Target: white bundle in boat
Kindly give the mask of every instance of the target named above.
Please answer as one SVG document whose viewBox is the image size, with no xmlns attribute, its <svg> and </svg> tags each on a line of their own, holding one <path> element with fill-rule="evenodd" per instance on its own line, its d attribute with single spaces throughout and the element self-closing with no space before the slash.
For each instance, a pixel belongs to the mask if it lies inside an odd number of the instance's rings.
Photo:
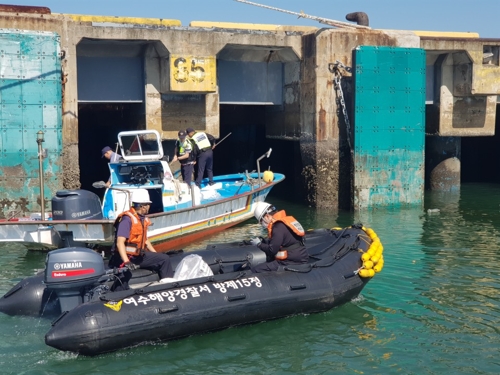
<svg viewBox="0 0 500 375">
<path fill-rule="evenodd" d="M 218 189 L 222 189 L 222 182 L 218 182 L 213 185 L 212 186 L 208 185 L 202 189 L 201 190 L 201 194 L 203 199 L 206 200 L 213 200 L 220 199 L 221 197 L 220 193 L 216 190 Z"/>
<path fill-rule="evenodd" d="M 201 256 L 195 254 L 191 254 L 183 258 L 177 266 L 175 270 L 173 278 L 165 278 L 160 280 L 162 283 L 184 280 L 192 279 L 214 275 L 209 265 L 205 262 Z"/>
</svg>

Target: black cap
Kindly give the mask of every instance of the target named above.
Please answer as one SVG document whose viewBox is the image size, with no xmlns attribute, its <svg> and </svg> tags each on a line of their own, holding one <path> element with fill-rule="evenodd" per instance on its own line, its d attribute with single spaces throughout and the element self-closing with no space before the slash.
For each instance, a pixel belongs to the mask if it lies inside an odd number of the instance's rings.
<svg viewBox="0 0 500 375">
<path fill-rule="evenodd" d="M 186 129 L 186 133 L 188 134 L 192 132 L 194 132 L 196 131 L 192 128 L 190 127 Z"/>
<path fill-rule="evenodd" d="M 101 151 L 102 153 L 102 157 L 104 157 L 106 153 L 106 152 L 111 151 L 113 150 L 108 146 L 104 147 Z"/>
<path fill-rule="evenodd" d="M 181 129 L 178 133 L 178 137 L 181 138 L 185 138 L 186 136 L 186 132 L 182 130 Z"/>
</svg>

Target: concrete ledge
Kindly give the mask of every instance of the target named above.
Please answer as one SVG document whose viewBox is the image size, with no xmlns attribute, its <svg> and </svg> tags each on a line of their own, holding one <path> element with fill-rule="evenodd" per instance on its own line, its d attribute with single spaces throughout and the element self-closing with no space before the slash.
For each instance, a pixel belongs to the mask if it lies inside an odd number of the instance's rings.
<svg viewBox="0 0 500 375">
<path fill-rule="evenodd" d="M 411 31 L 414 33 L 418 36 L 423 37 L 449 38 L 480 38 L 479 33 L 471 32 L 450 32 L 428 31 Z"/>
<path fill-rule="evenodd" d="M 192 21 L 189 25 L 190 27 L 209 28 L 234 29 L 252 30 L 269 31 L 280 31 L 303 32 L 313 32 L 319 29 L 317 27 L 307 26 L 287 26 L 268 24 L 239 23 L 225 22 L 199 21 Z"/>
<path fill-rule="evenodd" d="M 179 20 L 166 19 L 144 18 L 109 16 L 82 15 L 66 14 L 60 14 L 60 15 L 68 17 L 77 22 L 109 23 L 126 24 L 144 25 L 157 26 L 172 26 L 174 27 L 181 26 L 181 21 Z M 56 13 L 52 13 L 53 15 L 57 15 Z"/>
</svg>

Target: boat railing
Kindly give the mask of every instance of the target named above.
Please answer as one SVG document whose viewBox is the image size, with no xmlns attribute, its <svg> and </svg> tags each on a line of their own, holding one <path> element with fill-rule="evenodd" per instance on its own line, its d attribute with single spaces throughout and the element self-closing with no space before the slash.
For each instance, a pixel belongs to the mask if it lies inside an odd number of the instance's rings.
<svg viewBox="0 0 500 375">
<path fill-rule="evenodd" d="M 11 221 L 15 218 L 23 214 L 23 210 L 19 208 L 16 209 L 8 211 L 8 212 L 6 216 L 6 221 Z"/>
<path fill-rule="evenodd" d="M 257 169 L 258 173 L 259 187 L 261 186 L 262 182 L 262 180 L 260 170 L 260 159 L 261 161 L 264 157 L 269 158 L 272 151 L 272 149 L 271 147 L 268 151 L 257 159 Z M 253 189 L 253 184 L 252 186 L 252 191 Z"/>
<path fill-rule="evenodd" d="M 114 190 L 123 192 L 127 194 L 129 203 L 129 205 L 130 207 L 132 203 L 131 200 L 131 192 L 129 189 L 123 188 L 119 188 L 111 186 L 107 187 L 105 182 L 103 181 L 99 181 L 95 182 L 91 185 L 95 188 L 106 188 L 109 190 Z"/>
</svg>

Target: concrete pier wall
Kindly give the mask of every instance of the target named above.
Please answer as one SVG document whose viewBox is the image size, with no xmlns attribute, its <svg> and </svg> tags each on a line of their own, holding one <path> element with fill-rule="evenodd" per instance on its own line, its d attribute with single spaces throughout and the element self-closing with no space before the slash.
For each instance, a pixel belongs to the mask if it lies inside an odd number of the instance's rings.
<svg viewBox="0 0 500 375">
<path fill-rule="evenodd" d="M 340 115 L 333 83 L 334 76 L 328 65 L 337 61 L 351 68 L 353 64 L 352 52 L 358 45 L 417 47 L 420 39 L 412 33 L 392 31 L 322 29 L 316 33 L 304 37 L 304 43 L 302 93 L 302 133 L 300 144 L 303 162 L 303 174 L 307 188 L 307 201 L 318 208 L 352 208 L 353 200 L 352 188 L 353 168 L 351 157 L 353 150 L 348 141 L 348 132 L 344 116 Z M 352 74 L 346 74 L 342 80 L 347 109 L 353 126 L 352 117 L 353 94 L 352 87 Z"/>
<path fill-rule="evenodd" d="M 348 129 L 343 115 L 339 115 L 330 64 L 338 61 L 347 66 L 352 67 L 353 50 L 360 45 L 424 48 L 428 55 L 428 88 L 433 92 L 427 105 L 426 132 L 441 137 L 489 136 L 494 134 L 496 118 L 496 95 L 500 94 L 499 40 L 483 40 L 462 35 L 458 38 L 407 31 L 389 30 L 356 30 L 264 25 L 246 25 L 196 22 L 185 28 L 178 21 L 54 14 L 0 13 L 0 23 L 10 29 L 56 32 L 60 37 L 63 102 L 62 106 L 63 144 L 60 160 L 63 170 L 60 188 L 78 188 L 91 177 L 87 176 L 93 165 L 103 164 L 100 158 L 101 143 L 80 144 L 87 126 L 92 133 L 101 131 L 101 142 L 112 142 L 120 127 L 157 129 L 167 142 L 176 139 L 178 130 L 190 126 L 221 137 L 221 107 L 229 122 L 239 120 L 229 112 L 244 107 L 246 130 L 239 133 L 255 140 L 256 147 L 263 144 L 257 138 L 261 127 L 267 144 L 289 142 L 290 146 L 282 147 L 291 155 L 276 155 L 275 171 L 281 166 L 290 168 L 292 175 L 286 175 L 300 199 L 315 207 L 334 209 L 353 207 L 353 150 L 348 141 L 353 129 Z M 141 59 L 143 85 L 142 100 L 135 102 L 83 102 L 79 96 L 78 80 L 79 74 L 78 58 L 84 51 L 96 58 L 121 58 L 129 54 Z M 262 100 L 233 103 L 221 100 L 221 89 L 218 80 L 224 72 L 219 70 L 226 63 L 244 69 L 225 79 L 233 91 L 246 86 L 263 72 L 251 72 L 257 66 L 265 67 L 269 78 L 281 82 L 280 93 L 271 84 L 269 88 L 255 87 L 253 94 L 262 94 Z M 352 74 L 345 72 L 342 79 L 347 111 L 352 121 L 353 97 Z M 101 125 L 92 123 L 100 110 L 111 116 Z M 276 63 L 280 63 L 280 81 L 269 68 Z M 280 103 L 270 101 L 267 96 L 283 98 Z M 79 112 L 85 108 L 85 119 L 80 119 Z M 227 123 L 227 129 L 234 129 L 237 124 Z M 291 167 L 287 164 L 291 159 L 296 163 Z"/>
</svg>

